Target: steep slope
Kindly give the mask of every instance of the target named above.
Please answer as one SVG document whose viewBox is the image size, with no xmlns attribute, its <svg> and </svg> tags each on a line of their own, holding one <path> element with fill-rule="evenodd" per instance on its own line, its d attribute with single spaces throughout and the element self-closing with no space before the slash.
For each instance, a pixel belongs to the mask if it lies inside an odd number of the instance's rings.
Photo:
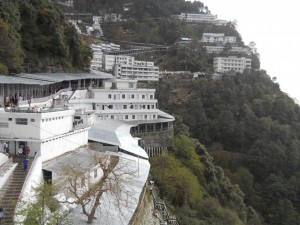
<svg viewBox="0 0 300 225">
<path fill-rule="evenodd" d="M 208 148 L 208 153 L 212 155 L 216 164 L 224 168 L 226 176 L 230 178 L 231 182 L 237 184 L 245 194 L 245 203 L 251 206 L 264 217 L 266 224 L 299 224 L 300 197 L 300 178 L 299 174 L 300 164 L 300 125 L 300 107 L 284 93 L 280 91 L 279 85 L 267 75 L 265 71 L 256 71 L 252 70 L 233 76 L 224 76 L 219 80 L 212 80 L 208 78 L 201 78 L 184 82 L 176 82 L 176 84 L 171 80 L 163 80 L 158 87 L 158 99 L 164 109 L 172 113 L 178 118 L 177 122 L 186 124 L 190 129 L 191 135 L 196 138 Z M 169 102 L 176 94 L 172 91 L 181 87 L 186 88 L 190 93 L 189 98 L 182 102 Z"/>
<path fill-rule="evenodd" d="M 65 21 L 63 14 L 55 7 L 50 4 L 45 0 L 12 1 L 8 0 L 2 0 L 0 3 L 0 38 L 1 42 L 0 55 L 0 73 L 18 73 L 24 71 L 28 72 L 49 71 L 77 71 L 88 70 L 90 61 L 91 55 L 88 45 L 83 42 L 78 36 L 74 27 Z"/>
</svg>

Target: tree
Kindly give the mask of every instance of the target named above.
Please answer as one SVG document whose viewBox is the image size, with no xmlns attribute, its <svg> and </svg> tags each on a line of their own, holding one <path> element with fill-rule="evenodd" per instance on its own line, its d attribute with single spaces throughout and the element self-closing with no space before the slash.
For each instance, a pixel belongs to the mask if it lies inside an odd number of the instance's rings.
<svg viewBox="0 0 300 225">
<path fill-rule="evenodd" d="M 55 196 L 58 192 L 58 188 L 46 182 L 45 182 L 32 189 L 36 196 L 34 196 L 27 200 L 27 199 L 23 200 L 20 205 L 21 205 L 21 209 L 17 211 L 17 216 L 18 220 L 17 224 L 30 225 L 70 225 L 72 224 L 68 216 L 72 209 L 67 209 L 63 207 L 60 204 L 58 200 Z M 35 199 L 36 201 L 32 200 Z"/>
<path fill-rule="evenodd" d="M 132 197 L 132 191 L 128 191 L 127 182 L 135 176 L 136 171 L 134 170 L 124 162 L 119 160 L 119 156 L 100 156 L 96 154 L 93 154 L 94 172 L 92 176 L 91 173 L 90 168 L 84 169 L 79 165 L 67 165 L 63 167 L 62 178 L 65 181 L 61 184 L 65 187 L 66 194 L 71 196 L 74 200 L 61 201 L 61 203 L 77 204 L 81 206 L 82 212 L 87 218 L 87 222 L 91 224 L 95 218 L 96 212 L 101 203 L 101 200 L 104 196 L 113 198 L 120 213 L 122 216 L 122 206 L 128 205 Z M 98 173 L 99 169 L 101 174 L 96 180 L 95 178 Z"/>
</svg>

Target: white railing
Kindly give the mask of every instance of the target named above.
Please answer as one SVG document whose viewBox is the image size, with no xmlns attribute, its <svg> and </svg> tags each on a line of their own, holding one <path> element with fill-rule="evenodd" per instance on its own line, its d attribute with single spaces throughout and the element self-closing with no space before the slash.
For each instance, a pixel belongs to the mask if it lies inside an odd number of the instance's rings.
<svg viewBox="0 0 300 225">
<path fill-rule="evenodd" d="M 18 208 L 19 210 L 22 206 L 21 207 L 22 200 L 21 202 L 22 198 L 23 194 L 24 196 L 25 191 L 28 181 L 29 178 L 32 174 L 36 163 L 38 158 L 41 156 L 41 152 L 39 151 L 38 151 L 35 156 L 34 160 L 32 162 L 28 172 L 25 179 L 21 190 L 17 201 L 16 204 L 14 211 L 14 220 L 15 222 L 18 215 L 17 214 Z"/>
</svg>

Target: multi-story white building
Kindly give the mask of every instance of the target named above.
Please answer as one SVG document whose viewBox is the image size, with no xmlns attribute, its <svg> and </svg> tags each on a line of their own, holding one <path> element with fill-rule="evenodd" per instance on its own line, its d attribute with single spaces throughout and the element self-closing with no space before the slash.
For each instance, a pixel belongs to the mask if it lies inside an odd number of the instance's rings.
<svg viewBox="0 0 300 225">
<path fill-rule="evenodd" d="M 236 53 L 245 54 L 249 56 L 251 55 L 251 52 L 249 48 L 247 47 L 240 47 L 234 46 L 230 47 L 227 49 L 222 45 L 219 45 L 215 46 L 203 46 L 208 54 L 209 53 L 219 54 L 223 52 L 230 53 Z"/>
<path fill-rule="evenodd" d="M 211 53 L 218 54 L 222 53 L 224 49 L 224 46 L 222 45 L 218 45 L 220 46 L 203 46 L 207 53 Z"/>
<path fill-rule="evenodd" d="M 159 67 L 154 65 L 154 62 L 145 61 L 141 61 L 135 60 L 134 56 L 118 55 L 103 55 L 103 69 L 107 71 L 113 71 L 114 75 L 118 78 L 123 79 L 134 79 L 142 81 L 158 81 L 159 79 Z"/>
<path fill-rule="evenodd" d="M 203 35 L 201 41 L 201 42 L 208 43 L 220 43 L 224 44 L 229 43 L 236 43 L 236 37 L 234 36 L 225 36 L 225 34 L 223 33 L 203 33 Z"/>
<path fill-rule="evenodd" d="M 95 111 L 96 120 L 119 120 L 130 121 L 155 120 L 159 118 L 160 110 L 157 109 L 157 99 L 155 99 L 155 89 L 137 89 L 137 80 L 116 80 L 115 82 L 107 80 L 103 82 L 103 88 L 99 89 L 93 89 L 92 98 L 83 98 L 80 96 L 85 96 L 81 90 L 76 91 L 70 99 L 68 103 L 69 105 L 74 107 L 75 109 L 84 107 L 86 109 L 91 111 Z"/>
<path fill-rule="evenodd" d="M 217 16 L 216 15 L 199 13 L 198 14 L 186 13 L 181 13 L 178 17 L 179 19 L 187 22 L 188 23 L 214 23 L 217 18 Z"/>
<path fill-rule="evenodd" d="M 106 56 L 104 52 L 115 52 L 120 50 L 120 45 L 116 45 L 116 44 L 111 43 L 109 44 L 91 44 L 90 46 L 93 52 L 93 58 L 91 62 L 91 69 L 100 71 L 104 69 L 105 70 L 109 71 L 113 69 L 113 66 L 115 62 L 115 56 Z"/>
<path fill-rule="evenodd" d="M 116 64 L 114 72 L 114 74 L 117 78 L 126 79 L 134 79 L 142 81 L 158 81 L 159 79 L 159 68 L 158 66 L 154 66 L 154 62 L 142 61 L 135 61 L 133 65 L 129 64 L 124 64 L 120 63 Z"/>
<path fill-rule="evenodd" d="M 245 68 L 246 69 L 250 69 L 251 67 L 251 59 L 245 58 L 246 57 L 239 58 L 235 56 L 230 56 L 228 57 L 220 57 L 214 58 L 214 68 L 215 72 L 227 72 L 233 70 L 231 71 L 239 72 L 243 72 Z"/>
</svg>

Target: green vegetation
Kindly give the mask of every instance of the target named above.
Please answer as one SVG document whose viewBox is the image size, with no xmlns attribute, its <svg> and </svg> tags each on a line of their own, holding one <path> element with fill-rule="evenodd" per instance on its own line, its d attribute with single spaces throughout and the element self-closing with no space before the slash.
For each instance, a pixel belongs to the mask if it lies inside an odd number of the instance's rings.
<svg viewBox="0 0 300 225">
<path fill-rule="evenodd" d="M 185 130 L 184 134 L 178 134 L 175 139 L 174 146 L 172 153 L 155 157 L 151 161 L 151 172 L 156 182 L 159 186 L 161 196 L 172 205 L 181 224 L 196 224 L 200 225 L 209 224 L 213 225 L 218 224 L 261 224 L 260 220 L 253 209 L 245 205 L 244 200 L 244 195 L 237 185 L 232 185 L 225 176 L 222 168 L 213 164 L 212 159 L 203 145 L 196 140 L 189 137 Z M 180 126 L 181 131 L 177 131 L 177 133 L 182 133 L 182 126 Z"/>
<path fill-rule="evenodd" d="M 160 82 L 158 89 L 158 95 L 159 101 L 166 110 L 175 114 L 178 123 L 186 124 L 190 129 L 191 136 L 196 138 L 207 147 L 208 151 L 213 157 L 216 164 L 224 169 L 225 174 L 234 184 L 238 184 L 245 195 L 245 203 L 253 208 L 263 216 L 266 224 L 299 224 L 300 197 L 300 177 L 299 173 L 300 165 L 300 141 L 300 108 L 293 100 L 280 90 L 279 85 L 271 80 L 265 71 L 245 71 L 244 73 L 233 76 L 223 76 L 221 80 L 214 80 L 203 78 L 196 80 L 177 83 L 167 80 Z M 174 96 L 180 88 L 188 90 L 189 94 L 184 101 L 179 102 L 168 100 L 179 96 Z M 223 196 L 218 196 L 219 202 Z"/>
<path fill-rule="evenodd" d="M 62 13 L 55 7 L 50 4 L 45 0 L 13 1 L 4 0 L 0 2 L 0 38 L 1 42 L 0 49 L 0 72 L 5 74 L 10 73 L 18 73 L 22 71 L 30 72 L 47 71 L 88 71 L 91 57 L 91 53 L 88 45 L 81 40 L 77 34 L 75 28 L 65 21 Z"/>
</svg>

